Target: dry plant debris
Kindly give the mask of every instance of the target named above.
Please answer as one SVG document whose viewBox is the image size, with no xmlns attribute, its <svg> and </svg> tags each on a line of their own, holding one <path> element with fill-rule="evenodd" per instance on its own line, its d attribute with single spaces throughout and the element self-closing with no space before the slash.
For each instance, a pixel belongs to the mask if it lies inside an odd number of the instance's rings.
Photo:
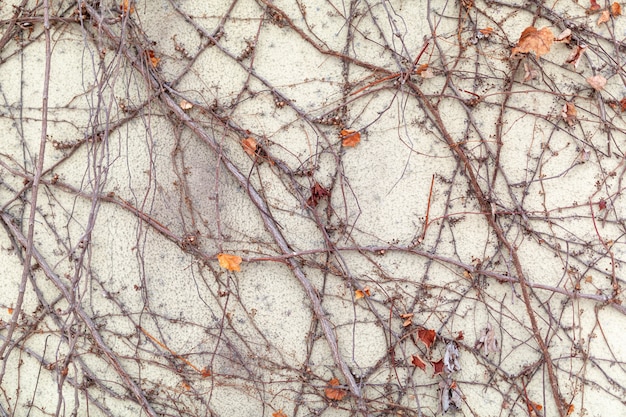
<svg viewBox="0 0 626 417">
<path fill-rule="evenodd" d="M 0 159 L 0 312 L 0 415 L 90 415 L 200 416 L 269 415 L 275 417 L 401 415 L 569 416 L 594 414 L 597 402 L 618 415 L 626 409 L 626 375 L 622 331 L 626 326 L 623 267 L 626 262 L 626 154 L 624 20 L 619 2 L 561 0 L 553 3 L 464 0 L 460 2 L 360 2 L 240 0 L 136 2 L 18 0 L 0 3 L 0 128 L 4 134 Z"/>
</svg>

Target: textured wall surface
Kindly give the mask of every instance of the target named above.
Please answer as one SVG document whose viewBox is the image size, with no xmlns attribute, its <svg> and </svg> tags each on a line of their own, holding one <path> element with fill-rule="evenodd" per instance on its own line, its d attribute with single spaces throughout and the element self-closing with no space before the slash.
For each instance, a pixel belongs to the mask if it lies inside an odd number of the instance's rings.
<svg viewBox="0 0 626 417">
<path fill-rule="evenodd" d="M 583 416 L 626 415 L 626 308 L 623 295 L 626 254 L 625 200 L 626 20 L 619 3 L 559 1 L 287 0 L 141 0 L 137 2 L 9 0 L 0 5 L 0 416 L 435 416 L 444 413 L 469 416 Z"/>
</svg>

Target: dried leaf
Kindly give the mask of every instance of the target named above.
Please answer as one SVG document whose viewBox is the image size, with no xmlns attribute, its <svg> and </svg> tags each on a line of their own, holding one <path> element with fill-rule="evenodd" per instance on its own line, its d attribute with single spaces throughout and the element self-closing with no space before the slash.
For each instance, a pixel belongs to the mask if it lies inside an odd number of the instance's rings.
<svg viewBox="0 0 626 417">
<path fill-rule="evenodd" d="M 487 356 L 491 353 L 495 353 L 499 350 L 497 341 L 495 331 L 491 323 L 487 323 L 487 328 L 483 329 L 482 334 L 480 338 L 476 343 L 475 348 L 482 349 L 485 356 Z"/>
<path fill-rule="evenodd" d="M 146 50 L 146 53 L 149 58 L 151 65 L 155 68 L 157 67 L 160 61 L 160 58 L 157 58 L 153 50 Z"/>
<path fill-rule="evenodd" d="M 488 28 L 480 29 L 479 28 L 479 33 L 481 33 L 482 34 L 484 38 L 488 38 L 493 32 L 495 30 L 491 27 L 486 27 Z"/>
<path fill-rule="evenodd" d="M 570 415 L 574 412 L 575 408 L 573 404 L 570 404 L 567 411 L 567 415 Z"/>
<path fill-rule="evenodd" d="M 440 402 L 441 412 L 446 413 L 452 406 L 456 409 L 461 409 L 463 401 L 463 396 L 458 387 L 455 381 L 449 380 L 440 381 L 439 385 L 440 391 L 439 393 L 440 397 Z"/>
<path fill-rule="evenodd" d="M 423 64 L 414 71 L 422 78 L 425 79 L 429 79 L 434 77 L 434 72 L 430 69 L 428 64 Z"/>
<path fill-rule="evenodd" d="M 456 339 L 457 340 L 462 340 L 464 339 L 464 335 L 463 331 L 459 331 L 457 336 Z"/>
<path fill-rule="evenodd" d="M 352 130 L 343 129 L 340 133 L 340 138 L 341 136 L 343 146 L 348 147 L 353 147 L 357 145 L 360 141 L 360 133 L 356 131 Z"/>
<path fill-rule="evenodd" d="M 517 46 L 512 49 L 511 57 L 515 56 L 518 54 L 523 54 L 531 52 L 534 52 L 537 58 L 549 52 L 552 44 L 554 40 L 554 36 L 552 32 L 549 28 L 545 27 L 539 30 L 532 26 L 525 29 L 522 33 L 518 42 Z"/>
<path fill-rule="evenodd" d="M 131 6 L 130 4 L 130 0 L 123 0 L 122 4 L 120 6 L 121 9 L 124 14 L 128 13 L 132 13 L 135 11 L 134 6 Z"/>
<path fill-rule="evenodd" d="M 443 359 L 438 360 L 440 361 L 434 362 L 431 361 L 432 366 L 433 364 L 434 370 L 433 377 L 437 375 L 442 374 L 444 371 L 445 364 Z"/>
<path fill-rule="evenodd" d="M 430 329 L 418 329 L 417 334 L 418 339 L 425 345 L 428 350 L 434 342 L 436 338 L 436 334 L 435 330 Z"/>
<path fill-rule="evenodd" d="M 221 253 L 217 255 L 219 263 L 221 267 L 231 271 L 240 271 L 240 265 L 242 261 L 241 257 L 233 255 Z"/>
<path fill-rule="evenodd" d="M 330 191 L 323 187 L 316 181 L 311 188 L 311 195 L 306 203 L 308 207 L 315 208 L 321 199 L 325 198 L 330 196 Z"/>
<path fill-rule="evenodd" d="M 605 210 L 607 206 L 607 204 L 606 200 L 600 200 L 598 203 L 599 210 Z"/>
<path fill-rule="evenodd" d="M 567 64 L 572 64 L 576 69 L 581 59 L 587 48 L 587 45 L 582 44 L 584 45 L 578 45 L 575 50 L 573 50 L 569 56 L 566 61 Z"/>
<path fill-rule="evenodd" d="M 576 122 L 577 111 L 575 107 L 572 103 L 568 102 L 566 102 L 563 107 L 561 114 L 561 115 L 565 121 L 566 121 L 569 126 L 573 126 Z"/>
<path fill-rule="evenodd" d="M 610 19 L 610 14 L 608 10 L 604 10 L 600 15 L 597 22 L 597 26 L 599 26 L 609 21 Z"/>
<path fill-rule="evenodd" d="M 606 78 L 601 75 L 597 75 L 590 77 L 586 78 L 587 83 L 597 91 L 601 91 L 605 86 L 607 82 Z"/>
<path fill-rule="evenodd" d="M 10 307 L 8 308 L 7 309 L 7 310 L 9 314 L 13 314 L 14 310 L 14 309 Z"/>
<path fill-rule="evenodd" d="M 245 152 L 251 156 L 255 156 L 257 149 L 258 144 L 256 140 L 250 137 L 243 140 L 242 141 L 242 146 Z"/>
<path fill-rule="evenodd" d="M 528 404 L 527 405 L 530 412 L 537 412 L 542 410 L 543 406 L 537 403 L 531 402 L 533 401 L 528 400 Z"/>
<path fill-rule="evenodd" d="M 610 6 L 610 11 L 612 16 L 615 17 L 621 15 L 621 6 L 619 3 L 615 2 Z"/>
<path fill-rule="evenodd" d="M 401 316 L 400 317 L 406 320 L 403 323 L 403 327 L 406 327 L 412 324 L 412 319 L 414 315 L 413 313 L 407 313 L 399 315 Z"/>
<path fill-rule="evenodd" d="M 425 371 L 426 365 L 426 364 L 419 355 L 415 354 L 416 355 L 412 355 L 412 359 L 411 361 L 413 365 Z"/>
<path fill-rule="evenodd" d="M 523 82 L 527 82 L 534 79 L 538 78 L 539 74 L 539 73 L 532 65 L 527 63 L 528 62 L 524 62 L 524 66 L 525 74 L 523 81 Z"/>
<path fill-rule="evenodd" d="M 571 29 L 568 28 L 563 31 L 557 36 L 556 36 L 554 41 L 560 43 L 566 43 L 570 41 L 571 39 L 572 34 Z"/>
<path fill-rule="evenodd" d="M 590 0 L 590 6 L 588 10 L 591 12 L 595 12 L 601 9 L 601 7 L 597 2 L 597 0 Z"/>
<path fill-rule="evenodd" d="M 624 98 L 622 98 L 619 103 L 621 108 L 621 112 L 622 112 L 626 111 L 626 97 Z"/>
<path fill-rule="evenodd" d="M 206 367 L 205 367 L 201 369 L 200 373 L 203 378 L 206 378 L 211 376 L 212 375 L 210 370 Z"/>
<path fill-rule="evenodd" d="M 371 296 L 371 292 L 369 287 L 367 286 L 362 290 L 357 289 L 355 292 L 355 298 L 358 299 Z"/>
<path fill-rule="evenodd" d="M 185 110 L 189 110 L 189 109 L 193 108 L 193 104 L 184 99 L 182 99 L 179 104 L 181 108 L 181 109 Z"/>
<path fill-rule="evenodd" d="M 191 389 L 191 387 L 187 382 L 183 381 L 181 383 L 182 388 L 186 391 L 190 391 Z"/>
<path fill-rule="evenodd" d="M 462 369 L 459 362 L 459 352 L 457 346 L 453 341 L 447 344 L 443 362 L 445 366 L 444 371 L 449 374 Z"/>
<path fill-rule="evenodd" d="M 328 382 L 328 386 L 325 390 L 326 397 L 332 400 L 341 401 L 345 396 L 347 394 L 346 391 L 339 388 L 334 388 L 339 385 L 339 381 L 337 378 L 333 378 Z"/>
<path fill-rule="evenodd" d="M 274 413 L 272 413 L 272 417 L 287 417 L 287 415 L 281 409 Z"/>
</svg>

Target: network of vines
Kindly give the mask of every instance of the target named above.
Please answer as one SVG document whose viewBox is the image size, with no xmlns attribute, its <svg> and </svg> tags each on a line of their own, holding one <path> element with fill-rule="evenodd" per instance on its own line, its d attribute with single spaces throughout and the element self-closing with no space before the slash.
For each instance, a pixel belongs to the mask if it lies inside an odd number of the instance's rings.
<svg viewBox="0 0 626 417">
<path fill-rule="evenodd" d="M 626 130 L 626 19 L 618 2 L 575 1 L 391 0 L 154 0 L 122 1 L 14 0 L 0 2 L 0 224 L 0 416 L 432 416 L 446 414 L 473 416 L 589 416 L 626 413 L 626 307 L 624 303 Z"/>
</svg>

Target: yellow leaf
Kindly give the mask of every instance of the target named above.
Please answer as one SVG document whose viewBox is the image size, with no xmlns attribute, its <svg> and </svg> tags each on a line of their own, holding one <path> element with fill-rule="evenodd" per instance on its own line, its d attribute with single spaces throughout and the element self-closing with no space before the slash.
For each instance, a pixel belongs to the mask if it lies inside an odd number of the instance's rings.
<svg viewBox="0 0 626 417">
<path fill-rule="evenodd" d="M 240 265 L 242 261 L 241 257 L 234 255 L 221 253 L 217 255 L 220 266 L 228 270 L 233 271 L 240 271 Z"/>
<path fill-rule="evenodd" d="M 360 133 L 356 131 L 352 130 L 343 129 L 340 133 L 340 138 L 341 136 L 343 146 L 348 147 L 353 147 L 357 145 L 360 141 Z"/>
<path fill-rule="evenodd" d="M 554 35 L 550 29 L 546 27 L 538 30 L 537 28 L 531 26 L 524 30 L 521 35 L 517 45 L 512 50 L 511 56 L 514 56 L 518 54 L 523 54 L 531 52 L 534 52 L 537 58 L 549 52 L 554 39 Z"/>
</svg>

